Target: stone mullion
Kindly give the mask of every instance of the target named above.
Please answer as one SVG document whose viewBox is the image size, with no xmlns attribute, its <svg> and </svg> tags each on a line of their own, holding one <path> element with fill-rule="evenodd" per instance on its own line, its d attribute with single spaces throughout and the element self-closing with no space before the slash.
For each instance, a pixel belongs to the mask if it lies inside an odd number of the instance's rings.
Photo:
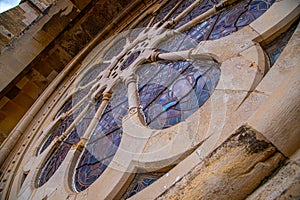
<svg viewBox="0 0 300 200">
<path fill-rule="evenodd" d="M 109 92 L 103 94 L 103 96 L 102 101 L 93 118 L 89 124 L 89 125 L 85 132 L 78 143 L 72 146 L 74 147 L 71 148 L 75 148 L 81 151 L 83 150 L 87 142 L 94 130 L 97 124 L 101 118 L 108 104 L 111 97 L 111 93 L 107 93 Z"/>
<path fill-rule="evenodd" d="M 87 112 L 94 103 L 90 102 L 89 103 L 85 108 L 75 119 L 67 129 L 62 135 L 56 138 L 56 142 L 54 143 L 59 143 L 63 141 L 71 132 L 80 121 L 86 114 Z"/>
<path fill-rule="evenodd" d="M 190 55 L 193 49 L 190 49 L 190 50 L 174 52 L 166 53 L 162 53 L 158 54 L 156 59 L 160 60 L 173 61 L 181 61 L 186 60 L 190 58 Z"/>
<path fill-rule="evenodd" d="M 143 112 L 141 108 L 139 96 L 138 91 L 137 76 L 134 74 L 132 74 L 125 78 L 125 85 L 127 89 L 128 96 L 128 100 L 129 112 L 128 110 L 129 115 L 131 115 L 135 113 L 139 113 L 139 118 L 142 124 L 145 124 L 145 118 Z"/>
<path fill-rule="evenodd" d="M 170 28 L 174 26 L 179 22 L 196 7 L 203 1 L 201 0 L 197 0 L 188 7 L 182 12 L 174 19 L 165 23 L 163 26 L 163 28 Z"/>
<path fill-rule="evenodd" d="M 215 14 L 219 11 L 237 2 L 239 0 L 225 0 L 216 5 L 212 8 L 202 14 L 185 24 L 177 28 L 176 30 L 180 32 L 184 32 L 191 28 L 192 27 L 198 24 L 202 21 Z M 182 18 L 181 19 L 181 15 L 178 16 L 178 17 L 173 20 L 172 25 L 174 25 L 178 23 Z M 189 13 L 191 11 L 190 9 L 188 13 L 187 12 L 189 8 L 188 8 L 181 14 L 185 14 L 184 16 Z M 191 7 L 193 5 L 192 3 Z"/>
</svg>

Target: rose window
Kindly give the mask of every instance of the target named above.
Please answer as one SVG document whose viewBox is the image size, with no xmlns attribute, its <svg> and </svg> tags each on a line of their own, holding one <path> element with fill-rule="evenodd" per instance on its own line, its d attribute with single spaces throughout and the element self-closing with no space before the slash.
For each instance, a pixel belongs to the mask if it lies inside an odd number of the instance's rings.
<svg viewBox="0 0 300 200">
<path fill-rule="evenodd" d="M 96 47 L 85 60 L 85 66 L 80 68 L 81 74 L 75 81 L 61 102 L 61 106 L 53 121 L 46 130 L 47 134 L 39 147 L 38 154 L 45 155 L 45 159 L 37 176 L 37 188 L 42 187 L 47 184 L 63 164 L 70 151 L 75 149 L 79 152 L 72 159 L 73 163 L 70 181 L 73 191 L 78 192 L 84 191 L 103 176 L 108 176 L 108 169 L 119 171 L 125 174 L 140 174 L 135 177 L 123 198 L 128 198 L 154 182 L 165 173 L 162 169 L 170 168 L 178 163 L 192 148 L 186 148 L 178 153 L 178 158 L 170 159 L 162 166 L 156 167 L 148 165 L 146 161 L 151 153 L 144 155 L 148 139 L 154 134 L 165 134 L 169 131 L 180 134 L 180 125 L 194 114 L 207 102 L 217 86 L 222 72 L 220 68 L 221 62 L 214 54 L 202 54 L 195 51 L 201 41 L 208 40 L 217 40 L 241 29 L 249 24 L 265 12 L 275 0 L 222 1 L 214 0 L 193 1 L 189 0 L 182 1 L 174 0 L 161 5 L 158 9 L 146 16 L 132 29 L 119 34 L 103 42 Z M 157 145 L 157 152 L 162 151 L 165 147 Z M 161 159 L 167 160 L 162 153 Z"/>
</svg>

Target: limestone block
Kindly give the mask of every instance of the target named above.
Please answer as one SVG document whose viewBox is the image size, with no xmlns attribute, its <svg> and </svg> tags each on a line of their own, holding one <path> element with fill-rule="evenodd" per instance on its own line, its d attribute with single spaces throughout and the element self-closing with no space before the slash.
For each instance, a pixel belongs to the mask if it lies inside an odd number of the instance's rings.
<svg viewBox="0 0 300 200">
<path fill-rule="evenodd" d="M 35 99 L 41 94 L 42 90 L 42 89 L 37 86 L 33 82 L 29 82 L 22 88 L 22 92 L 26 94 L 32 98 L 33 99 Z"/>
<path fill-rule="evenodd" d="M 18 82 L 16 85 L 19 89 L 22 89 L 29 81 L 30 80 L 25 77 L 24 77 L 19 81 Z"/>
<path fill-rule="evenodd" d="M 299 135 L 300 125 L 300 103 L 300 84 L 299 79 L 300 75 L 300 71 L 299 67 L 294 69 L 281 85 L 270 96 L 257 110 L 251 117 L 247 123 L 260 132 L 278 148 L 284 155 L 288 157 L 292 155 L 300 146 L 300 139 Z"/>
<path fill-rule="evenodd" d="M 18 198 L 21 199 L 29 199 L 31 194 L 33 193 L 31 192 L 33 192 L 31 187 L 29 185 L 27 188 L 23 190 L 23 192 L 19 194 Z"/>
<path fill-rule="evenodd" d="M 17 60 L 10 59 L 7 64 L 2 58 L 8 58 L 4 56 L 6 55 L 1 54 L 3 55 L 0 55 L 0 71 L 1 75 L 0 84 L 0 90 L 2 91 L 13 78 L 15 78 L 16 74 L 15 69 L 14 67 L 18 67 L 21 66 L 21 62 L 20 64 Z"/>
<path fill-rule="evenodd" d="M 252 89 L 252 85 L 255 85 L 256 78 L 259 73 L 260 75 L 260 71 L 258 66 L 254 63 L 247 60 L 243 57 L 241 56 L 237 56 L 232 58 L 231 58 L 223 62 L 221 66 L 221 74 L 219 82 L 216 88 L 217 89 L 230 90 L 234 90 L 251 91 Z"/>
<path fill-rule="evenodd" d="M 286 199 L 295 199 L 295 200 L 300 198 L 300 170 L 299 161 L 298 163 L 294 160 L 299 160 L 300 158 L 300 152 L 298 149 L 297 155 L 293 156 L 281 169 L 264 184 L 260 187 L 252 194 L 246 199 L 249 200 L 262 200 L 267 199 L 272 200 L 279 199 L 277 200 Z"/>
<path fill-rule="evenodd" d="M 263 180 L 279 167 L 280 162 L 284 160 L 284 156 L 258 132 L 248 127 L 243 126 L 233 135 L 213 152 L 200 164 L 193 169 L 190 173 L 185 176 L 157 199 L 229 199 L 243 199 L 249 195 L 260 183 Z"/>
<path fill-rule="evenodd" d="M 251 39 L 251 38 L 255 38 L 260 36 L 255 31 L 248 26 L 245 27 L 239 31 L 232 34 L 230 36 L 211 41 L 204 41 L 199 44 L 197 48 L 193 53 L 193 54 L 208 53 L 212 53 L 216 55 L 220 58 L 221 61 L 224 61 L 234 56 L 238 53 L 242 52 L 253 46 L 255 44 Z M 226 51 L 223 50 L 226 49 Z"/>
<path fill-rule="evenodd" d="M 293 35 L 289 41 L 288 44 L 281 54 L 280 56 L 274 65 L 267 73 L 261 83 L 257 86 L 256 90 L 265 94 L 269 95 L 274 91 L 282 84 L 292 71 L 299 67 L 300 59 L 299 54 L 298 56 L 300 49 L 300 39 L 299 41 L 300 33 L 300 26 L 299 28 L 298 26 Z"/>
<path fill-rule="evenodd" d="M 10 100 L 8 99 L 10 98 L 4 97 L 0 99 L 0 109 Z"/>
<path fill-rule="evenodd" d="M 39 13 L 30 6 L 31 5 L 27 3 L 29 2 L 23 2 L 25 3 L 21 3 L 19 6 L 25 13 L 23 14 L 23 18 L 25 18 L 21 21 L 23 22 L 27 25 L 25 26 L 29 26 L 33 21 L 39 17 L 40 13 Z"/>
<path fill-rule="evenodd" d="M 288 0 L 284 1 L 278 1 L 276 2 L 272 5 L 272 9 L 270 9 L 265 12 L 263 17 L 259 18 L 249 25 L 259 34 L 260 34 L 261 39 L 256 40 L 259 41 L 262 39 L 266 39 L 268 38 L 278 31 L 287 24 L 293 19 L 296 19 L 299 14 L 300 10 L 299 1 L 295 0 Z M 268 23 L 264 23 L 266 19 Z"/>
<path fill-rule="evenodd" d="M 33 99 L 29 96 L 22 92 L 20 92 L 13 100 L 13 101 L 24 109 L 27 109 L 25 110 L 29 109 L 34 102 L 34 99 Z"/>
<path fill-rule="evenodd" d="M 47 46 L 54 38 L 53 36 L 46 32 L 42 29 L 38 29 L 38 31 L 32 31 L 31 36 L 32 34 L 32 37 L 42 45 L 45 46 Z M 29 32 L 31 32 L 30 29 Z"/>
</svg>

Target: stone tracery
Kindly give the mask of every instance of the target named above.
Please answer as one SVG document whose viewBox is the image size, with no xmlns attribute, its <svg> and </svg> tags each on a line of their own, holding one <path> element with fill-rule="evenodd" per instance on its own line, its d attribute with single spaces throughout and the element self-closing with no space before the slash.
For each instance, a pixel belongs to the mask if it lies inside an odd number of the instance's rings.
<svg viewBox="0 0 300 200">
<path fill-rule="evenodd" d="M 73 107 L 78 107 L 86 100 L 91 99 L 90 103 L 86 104 L 86 109 L 81 109 L 81 113 L 76 116 L 74 122 L 70 125 L 69 129 L 62 134 L 59 141 L 67 140 L 69 134 L 75 132 L 73 130 L 80 119 L 86 115 L 90 107 L 94 105 L 97 99 L 101 98 L 102 93 L 109 92 L 122 80 L 126 81 L 127 77 L 130 77 L 130 73 L 135 73 L 137 67 L 144 62 L 154 61 L 151 57 L 156 54 L 155 58 L 174 61 L 179 60 L 184 60 L 189 59 L 190 50 L 186 52 L 164 53 L 163 50 L 160 56 L 157 52 L 152 50 L 160 41 L 164 41 L 173 34 L 173 31 L 160 28 L 155 29 L 146 30 L 141 32 L 137 39 L 130 41 L 127 36 L 128 43 L 124 45 L 125 49 L 119 48 L 117 54 L 108 56 L 110 58 L 115 58 L 115 61 L 111 62 L 106 71 L 102 71 L 95 77 L 95 73 L 90 83 L 84 84 L 76 89 L 76 92 L 87 91 L 87 88 L 90 88 L 89 92 L 84 92 L 86 96 L 75 104 Z M 159 129 L 168 127 L 177 124 L 195 111 L 206 101 L 215 87 L 218 79 L 215 72 L 212 73 L 215 77 L 210 76 L 202 78 L 201 73 L 193 78 L 193 73 L 197 74 L 197 69 L 196 71 L 192 68 L 187 71 L 195 71 L 189 75 L 184 75 L 186 79 L 185 81 L 189 81 L 191 85 L 190 90 L 195 89 L 198 107 L 192 109 L 188 107 L 195 102 L 185 104 L 177 103 L 181 100 L 175 100 L 172 104 L 172 100 L 167 98 L 167 103 L 163 106 L 156 108 L 157 103 L 153 106 L 148 107 L 154 100 L 161 101 L 159 98 L 150 100 L 150 104 L 143 98 L 150 94 L 148 94 L 143 91 L 144 88 L 158 91 L 158 96 L 163 96 L 170 95 L 170 90 L 164 87 L 160 89 L 161 86 L 156 86 L 152 84 L 147 84 L 140 88 L 139 93 L 140 101 L 137 97 L 133 98 L 129 98 L 129 109 L 137 109 L 139 106 L 144 104 L 144 113 L 146 116 L 146 122 L 150 127 Z M 95 122 L 90 124 L 86 124 L 87 131 L 85 133 L 81 133 L 83 141 L 81 144 L 81 148 L 85 146 L 92 133 L 95 128 Z M 186 50 L 192 48 L 196 43 L 192 44 L 184 43 L 179 45 L 175 43 L 175 48 L 171 46 L 171 50 Z M 201 14 L 208 10 L 211 6 L 203 6 L 199 1 L 186 8 L 188 10 L 192 11 L 199 3 L 202 8 L 198 14 Z M 103 103 L 100 110 L 94 112 L 101 113 L 93 119 L 98 119 L 104 112 L 103 119 L 106 115 L 104 110 L 111 106 Z M 133 91 L 128 91 L 129 95 L 138 96 L 138 91 L 134 91 L 137 83 L 133 81 L 132 87 Z M 166 28 L 171 21 L 163 23 L 160 20 L 154 27 L 161 25 Z M 211 29 L 203 29 L 205 30 L 209 30 L 211 36 L 207 36 L 201 40 L 212 36 L 214 40 L 216 32 Z M 118 142 L 112 142 L 113 145 L 119 145 L 122 132 L 117 134 L 118 136 Z M 179 106 L 187 107 L 186 112 L 190 111 L 192 113 L 186 114 L 182 114 L 183 109 Z M 235 15 L 237 21 L 232 21 L 231 24 L 232 25 L 240 21 L 240 16 Z M 89 186 L 87 185 L 83 186 L 79 186 L 76 190 L 80 191 Z M 139 50 L 134 53 L 128 54 L 127 52 L 131 49 L 137 49 Z M 179 30 L 185 29 L 186 25 L 183 24 L 176 28 Z M 213 58 L 202 56 L 209 62 L 213 62 Z M 226 14 L 218 20 L 220 25 L 227 14 Z M 226 29 L 224 30 L 229 31 L 226 35 L 238 29 Z M 76 170 L 80 171 L 87 164 L 83 164 Z M 96 172 L 96 178 L 104 171 L 105 167 L 97 174 Z M 187 68 L 179 68 L 180 73 L 183 73 Z M 181 94 L 181 99 L 185 99 L 187 94 Z M 76 108 L 68 112 L 69 115 L 76 111 Z M 222 37 L 225 34 L 217 33 L 218 37 Z M 194 83 L 191 82 L 191 78 L 196 80 L 196 84 Z M 84 155 L 89 155 L 90 153 L 85 150 Z M 247 19 L 247 23 L 250 23 L 253 19 Z M 126 113 L 126 109 L 123 109 L 123 117 Z M 156 124 L 160 121 L 168 120 L 160 124 Z M 174 21 L 180 22 L 176 16 Z M 187 10 L 183 10 L 183 13 L 188 14 Z M 174 82 L 176 80 L 172 80 L 167 86 Z M 241 10 L 238 7 L 233 9 L 237 10 Z M 202 85 L 197 89 L 197 84 Z M 173 113 L 168 117 L 168 112 Z M 178 18 L 184 18 L 183 14 Z M 94 176 L 93 180 L 89 184 L 96 180 Z M 178 68 L 175 63 L 174 69 Z M 190 26 L 192 27 L 198 23 L 198 22 Z M 119 41 L 125 41 L 125 38 L 124 38 Z M 168 50 L 170 52 L 170 46 L 168 46 Z M 108 157 L 112 159 L 112 154 Z M 167 75 L 162 74 L 163 78 Z M 176 88 L 175 83 L 172 87 Z M 216 20 L 214 23 L 218 26 Z M 170 37 L 174 40 L 176 37 Z M 192 32 L 188 33 L 193 36 Z M 228 18 L 232 18 L 230 14 Z M 214 15 L 211 19 L 215 19 Z M 218 32 L 221 28 L 217 28 Z M 107 60 L 107 56 L 103 58 Z M 153 85 L 156 89 L 152 89 Z M 49 180 L 48 176 L 45 180 Z M 76 181 L 75 186 L 76 184 L 80 181 Z M 186 36 L 184 40 L 188 39 Z M 202 93 L 201 90 L 206 91 Z M 158 109 L 162 111 L 155 111 Z M 74 144 L 77 142 L 78 142 L 78 138 Z M 197 15 L 193 15 L 194 18 Z M 164 79 L 160 79 L 161 82 Z M 198 67 L 196 63 L 196 68 Z M 125 69 L 129 67 L 126 71 Z"/>
</svg>

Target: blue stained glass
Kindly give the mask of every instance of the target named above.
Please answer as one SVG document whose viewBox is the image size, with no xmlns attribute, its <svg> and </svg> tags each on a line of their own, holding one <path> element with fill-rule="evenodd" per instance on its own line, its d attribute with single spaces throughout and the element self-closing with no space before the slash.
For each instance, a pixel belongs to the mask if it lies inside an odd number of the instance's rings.
<svg viewBox="0 0 300 200">
<path fill-rule="evenodd" d="M 219 13 L 209 18 L 187 31 L 187 34 L 191 36 L 191 38 L 198 40 L 196 41 L 201 41 L 211 39 L 217 39 L 228 35 L 238 30 L 251 23 L 265 12 L 274 2 L 274 0 L 247 0 L 249 1 L 244 1 L 238 4 L 227 10 L 219 12 Z M 217 3 L 219 1 L 204 1 L 196 8 L 198 8 L 197 12 L 201 13 L 212 6 L 212 5 Z M 198 9 L 200 8 L 204 10 Z"/>
<path fill-rule="evenodd" d="M 265 50 L 269 59 L 270 65 L 270 67 L 272 67 L 281 54 L 295 30 L 298 24 L 297 20 L 288 30 L 277 37 L 274 40 L 267 44 L 263 45 L 263 47 Z"/>
<path fill-rule="evenodd" d="M 52 152 L 50 156 L 47 160 L 45 164 L 43 165 L 40 176 L 39 175 L 38 186 L 39 187 L 43 185 L 53 176 L 56 171 L 60 166 L 67 155 L 68 152 L 72 145 L 77 143 L 80 139 L 75 129 L 70 134 L 66 139 L 66 140 L 61 143 L 58 148 L 57 148 Z"/>
<path fill-rule="evenodd" d="M 74 176 L 74 184 L 76 191 L 83 191 L 88 187 L 102 174 L 109 164 L 116 152 L 120 143 L 122 134 L 121 121 L 123 117 L 127 114 L 128 109 L 128 105 L 126 91 L 122 83 L 117 89 L 105 111 L 98 123 L 88 142 L 87 146 L 81 156 L 76 168 Z"/>
<path fill-rule="evenodd" d="M 72 115 L 66 118 L 51 130 L 49 131 L 49 135 L 48 137 L 41 147 L 39 152 L 42 153 L 51 143 L 54 139 L 62 134 L 70 125 L 73 121 L 73 119 Z M 57 114 L 56 117 L 56 118 L 60 116 L 63 113 L 65 113 L 72 108 L 72 98 L 69 98 L 64 104 Z"/>
<path fill-rule="evenodd" d="M 124 194 L 121 199 L 126 199 L 136 194 L 147 187 L 152 184 L 165 174 L 166 173 L 149 172 L 147 173 L 137 173 L 134 178 L 127 190 Z"/>
<path fill-rule="evenodd" d="M 201 63 L 195 62 L 191 63 L 187 62 L 167 62 L 159 64 L 160 68 L 155 65 L 151 66 L 147 65 L 136 73 L 143 77 L 150 74 L 148 72 L 152 71 L 152 67 L 153 67 L 162 69 L 157 71 L 157 73 L 152 75 L 149 79 L 142 79 L 139 83 L 139 93 L 141 106 L 143 107 L 144 112 L 148 126 L 153 129 L 163 129 L 175 125 L 188 117 L 207 101 L 217 84 L 220 76 L 220 71 L 217 67 L 217 63 Z"/>
<path fill-rule="evenodd" d="M 209 62 L 204 63 L 194 62 L 160 62 L 162 63 L 146 64 L 136 72 L 140 78 L 139 80 L 138 87 L 141 105 L 145 114 L 147 125 L 153 129 L 158 129 L 167 128 L 180 122 L 186 119 L 208 100 L 217 85 L 220 75 L 217 63 Z M 77 164 L 74 176 L 75 187 L 78 192 L 84 190 L 90 185 L 102 174 L 109 164 L 117 150 L 121 140 L 122 134 L 122 118 L 126 115 L 128 108 L 128 104 L 126 94 L 126 89 L 123 87 L 115 90 L 114 95 L 97 125 L 92 135 Z M 189 36 L 199 41 L 211 39 L 217 39 L 228 35 L 238 30 L 247 25 L 264 13 L 275 0 L 249 0 L 232 6 L 228 10 L 223 10 L 195 26 L 186 32 L 188 36 L 180 36 L 161 43 L 159 47 L 167 52 L 171 51 L 188 49 L 195 46 L 194 42 L 190 42 Z M 51 156 L 46 163 L 40 179 L 40 185 L 44 184 L 54 173 L 57 167 L 52 170 L 51 166 L 59 166 L 71 145 L 77 142 L 80 134 L 70 135 L 57 150 Z M 194 10 L 175 26 L 178 27 L 193 19 L 206 11 L 219 2 L 219 0 L 203 0 Z M 136 180 L 129 195 L 131 196 L 154 182 L 157 178 L 149 177 L 142 177 L 139 173 L 134 180 Z M 120 53 L 126 42 L 123 37 L 105 53 L 104 59 L 109 60 Z M 157 22 L 162 19 L 180 0 L 169 1 L 162 8 L 155 20 Z M 178 9 L 172 14 L 171 18 L 174 18 L 195 1 L 187 0 L 182 2 Z M 123 62 L 121 69 L 124 70 L 137 58 L 139 53 L 136 52 Z M 149 15 L 136 25 L 138 27 L 147 25 L 153 16 Z M 74 100 L 75 103 L 84 97 L 88 91 L 81 91 Z M 99 71 L 83 80 L 84 84 L 93 79 Z M 131 40 L 137 36 L 138 32 L 133 32 L 129 35 Z M 75 115 L 81 112 L 80 108 Z M 277 54 L 273 56 L 276 58 Z"/>
</svg>

